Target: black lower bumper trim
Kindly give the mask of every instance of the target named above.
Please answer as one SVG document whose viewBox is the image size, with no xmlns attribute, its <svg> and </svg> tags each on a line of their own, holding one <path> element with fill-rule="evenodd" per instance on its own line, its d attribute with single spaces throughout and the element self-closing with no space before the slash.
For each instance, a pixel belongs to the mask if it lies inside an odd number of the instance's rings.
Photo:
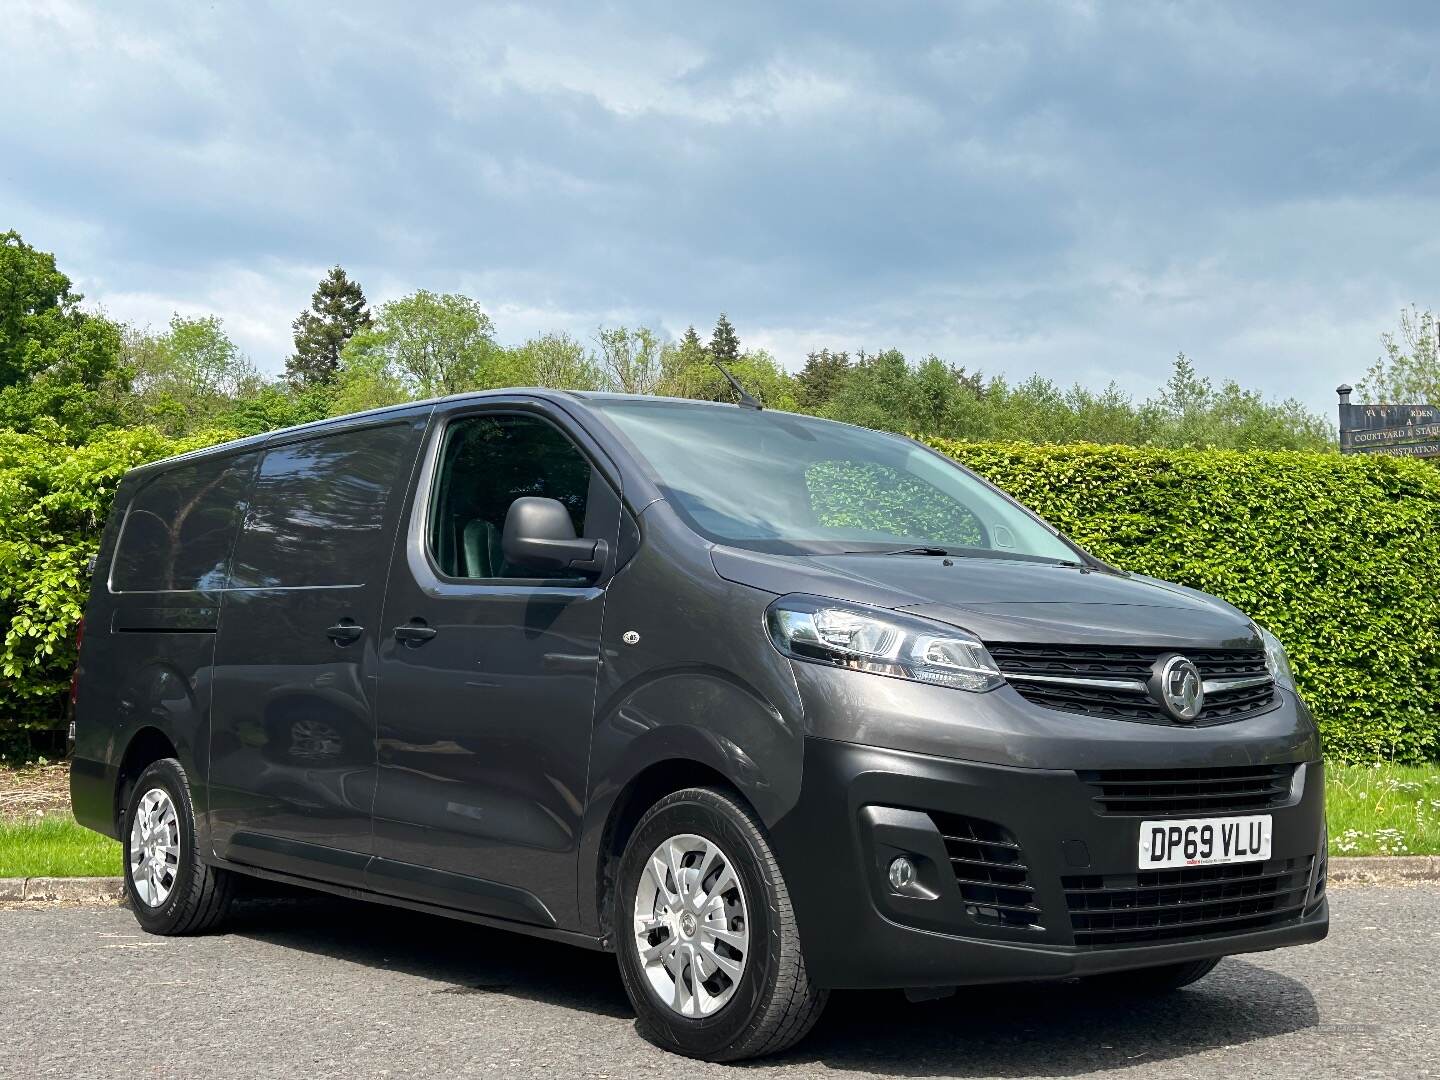
<svg viewBox="0 0 1440 1080">
<path fill-rule="evenodd" d="M 1323 783 L 1318 763 L 1297 763 L 1294 786 L 1285 800 L 1267 811 L 1273 815 L 1273 849 L 1268 863 L 1141 873 L 1137 869 L 1140 819 L 1106 816 L 1095 808 L 1090 790 L 1074 772 L 982 765 L 823 740 L 808 741 L 802 798 L 771 832 L 796 912 L 811 976 L 821 987 L 838 988 L 931 987 L 1064 978 L 1162 965 L 1318 941 L 1328 932 L 1328 906 L 1313 877 L 1323 862 Z M 887 867 L 902 854 L 915 866 L 914 884 L 898 890 L 888 883 Z M 1027 904 L 1024 918 L 1005 918 L 985 904 L 986 899 Z M 957 849 L 953 823 L 964 816 L 984 831 L 965 834 L 966 849 Z M 963 874 L 953 860 L 971 863 Z M 979 879 L 975 866 L 995 878 Z"/>
</svg>

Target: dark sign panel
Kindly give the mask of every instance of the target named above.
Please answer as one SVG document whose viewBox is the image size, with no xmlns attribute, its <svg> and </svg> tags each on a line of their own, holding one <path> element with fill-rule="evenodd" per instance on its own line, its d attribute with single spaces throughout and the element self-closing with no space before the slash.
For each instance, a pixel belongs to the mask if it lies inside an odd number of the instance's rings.
<svg viewBox="0 0 1440 1080">
<path fill-rule="evenodd" d="M 1419 438 L 1440 437 L 1440 424 L 1418 424 L 1413 427 L 1390 428 L 1375 430 L 1357 430 L 1352 433 L 1352 444 L 1356 449 L 1369 445 L 1403 442 Z"/>
<path fill-rule="evenodd" d="M 1392 456 L 1423 457 L 1440 456 L 1440 441 L 1420 442 L 1422 443 L 1357 446 L 1352 447 L 1348 452 L 1364 454 L 1380 454 Z"/>
<path fill-rule="evenodd" d="M 1350 403 L 1351 387 L 1341 386 L 1337 391 L 1340 397 L 1339 414 L 1341 453 L 1381 454 L 1419 458 L 1440 457 L 1440 405 L 1356 405 Z"/>
</svg>

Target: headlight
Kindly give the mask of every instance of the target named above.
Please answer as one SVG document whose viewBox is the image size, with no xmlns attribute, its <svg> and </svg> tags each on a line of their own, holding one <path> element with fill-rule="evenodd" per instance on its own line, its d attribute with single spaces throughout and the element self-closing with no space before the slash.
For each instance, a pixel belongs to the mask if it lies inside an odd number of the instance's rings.
<svg viewBox="0 0 1440 1080">
<path fill-rule="evenodd" d="M 1295 679 L 1283 645 L 1272 633 L 1255 623 L 1263 643 L 1267 668 L 1276 684 L 1292 691 L 1296 690 Z"/>
<path fill-rule="evenodd" d="M 767 625 L 773 641 L 780 651 L 793 658 L 974 692 L 985 692 L 1001 685 L 1005 680 L 981 641 L 966 631 L 915 617 L 812 597 L 788 596 L 775 601 L 767 611 Z"/>
</svg>

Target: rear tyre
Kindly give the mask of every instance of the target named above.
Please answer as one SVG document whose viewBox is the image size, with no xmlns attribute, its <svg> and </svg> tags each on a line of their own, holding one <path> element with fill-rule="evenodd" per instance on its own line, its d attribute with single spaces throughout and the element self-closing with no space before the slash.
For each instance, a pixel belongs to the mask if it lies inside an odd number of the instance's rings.
<svg viewBox="0 0 1440 1080">
<path fill-rule="evenodd" d="M 1081 980 L 1085 986 L 1113 994 L 1147 995 L 1177 990 L 1193 983 L 1210 973 L 1219 962 L 1220 958 L 1210 958 L 1195 961 L 1094 976 Z"/>
<path fill-rule="evenodd" d="M 686 1056 L 712 1061 L 734 1061 L 777 1053 L 801 1040 L 819 1018 L 829 994 L 811 985 L 787 888 L 759 821 L 728 792 L 697 787 L 669 795 L 647 811 L 638 824 L 622 856 L 612 927 L 623 983 L 636 1012 L 639 1033 L 658 1046 Z"/>
<path fill-rule="evenodd" d="M 205 865 L 200 857 L 196 840 L 195 816 L 186 774 L 178 761 L 169 757 L 150 764 L 137 778 L 123 819 L 124 879 L 126 896 L 141 927 L 148 932 L 165 936 L 202 933 L 219 927 L 229 909 L 236 879 L 230 872 Z"/>
</svg>

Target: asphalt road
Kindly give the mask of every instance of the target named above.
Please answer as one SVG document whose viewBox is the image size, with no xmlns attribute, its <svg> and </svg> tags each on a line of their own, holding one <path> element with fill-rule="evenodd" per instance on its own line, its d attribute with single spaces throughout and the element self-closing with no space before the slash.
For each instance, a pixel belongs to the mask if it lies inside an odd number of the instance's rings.
<svg viewBox="0 0 1440 1080">
<path fill-rule="evenodd" d="M 450 1077 L 467 1076 L 708 1077 L 737 1070 L 673 1059 L 640 1040 L 610 957 L 385 908 L 317 898 L 247 904 L 229 933 L 204 938 L 166 939 L 141 934 L 128 911 L 117 907 L 20 907 L 0 912 L 0 1076 L 135 1077 Z M 1286 1078 L 1440 1076 L 1440 885 L 1334 888 L 1332 937 L 1319 945 L 1226 961 L 1201 984 L 1163 999 L 1124 1002 L 1096 997 L 1072 986 L 971 990 L 945 1001 L 911 1005 L 898 994 L 836 994 L 817 1031 L 790 1054 L 749 1066 L 746 1071 L 785 1077 L 1007 1077 L 1076 1076 Z"/>
</svg>

